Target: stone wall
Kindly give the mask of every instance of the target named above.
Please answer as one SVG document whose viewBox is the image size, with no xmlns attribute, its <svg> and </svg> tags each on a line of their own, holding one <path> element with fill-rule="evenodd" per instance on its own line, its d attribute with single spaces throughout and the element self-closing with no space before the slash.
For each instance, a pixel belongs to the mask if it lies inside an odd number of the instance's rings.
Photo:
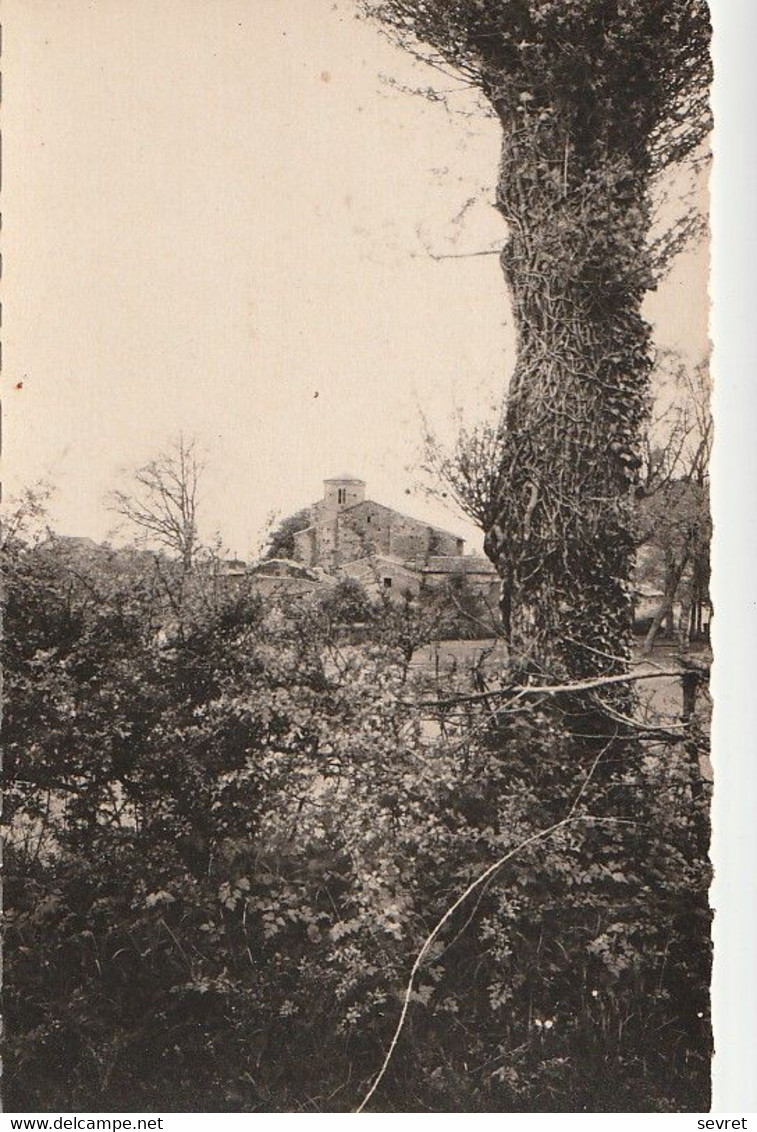
<svg viewBox="0 0 757 1132">
<path fill-rule="evenodd" d="M 407 594 L 417 595 L 421 587 L 421 576 L 401 563 L 378 555 L 368 557 L 347 563 L 342 569 L 342 573 L 359 581 L 373 597 L 383 595 L 393 600 L 400 600 Z"/>
<path fill-rule="evenodd" d="M 316 531 L 314 527 L 310 527 L 305 530 L 294 533 L 295 560 L 308 566 L 318 565 L 317 552 Z"/>
<path fill-rule="evenodd" d="M 342 563 L 372 553 L 384 554 L 396 559 L 407 561 L 426 558 L 430 555 L 456 555 L 462 553 L 463 540 L 372 501 L 368 501 L 339 515 L 341 546 L 339 558 Z"/>
<path fill-rule="evenodd" d="M 253 591 L 268 599 L 282 597 L 301 597 L 321 591 L 328 592 L 329 587 L 322 582 L 292 577 L 278 577 L 266 575 L 254 575 L 249 577 L 249 585 Z"/>
<path fill-rule="evenodd" d="M 326 497 L 311 507 L 311 527 L 295 535 L 295 557 L 305 565 L 319 565 L 327 569 L 335 569 L 347 563 L 378 554 L 402 561 L 413 562 L 416 567 L 431 556 L 459 556 L 463 554 L 465 540 L 370 500 L 364 500 L 351 504 L 338 502 L 342 498 L 362 494 L 365 486 L 356 480 L 352 486 L 348 481 L 326 482 Z"/>
<path fill-rule="evenodd" d="M 392 556 L 406 560 L 422 560 L 433 555 L 457 555 L 462 553 L 463 541 L 452 535 L 400 514 L 396 513 L 392 525 L 389 552 Z"/>
</svg>

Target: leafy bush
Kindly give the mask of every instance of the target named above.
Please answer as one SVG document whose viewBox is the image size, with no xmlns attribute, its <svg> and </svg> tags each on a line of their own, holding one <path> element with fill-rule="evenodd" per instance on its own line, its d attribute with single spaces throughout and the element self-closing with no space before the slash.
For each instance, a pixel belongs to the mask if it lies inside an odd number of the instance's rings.
<svg viewBox="0 0 757 1132">
<path fill-rule="evenodd" d="M 422 605 L 428 616 L 436 618 L 436 639 L 448 640 L 453 639 L 474 640 L 501 636 L 502 625 L 496 602 L 489 601 L 486 595 L 471 584 L 464 572 L 450 574 L 442 586 L 423 592 L 421 596 Z"/>
<path fill-rule="evenodd" d="M 546 708 L 490 713 L 491 703 L 422 708 L 410 657 L 422 631 L 411 608 L 376 612 L 369 642 L 343 649 L 318 607 L 265 605 L 246 595 L 220 594 L 214 602 L 186 601 L 169 640 L 159 630 L 164 605 L 146 573 L 104 561 L 74 567 L 52 548 L 6 552 L 7 794 L 11 831 L 7 866 L 6 1103 L 11 1110 L 350 1111 L 377 1073 L 396 1024 L 410 967 L 430 929 L 461 892 L 496 859 L 563 816 L 584 782 L 585 811 L 605 821 L 578 820 L 525 848 L 453 915 L 419 972 L 398 1051 L 371 1105 L 382 1111 L 705 1110 L 709 1078 L 706 805 L 690 753 L 682 745 L 642 757 L 635 741 L 605 735 L 603 758 L 586 784 L 595 748 L 565 731 L 565 718 Z"/>
</svg>

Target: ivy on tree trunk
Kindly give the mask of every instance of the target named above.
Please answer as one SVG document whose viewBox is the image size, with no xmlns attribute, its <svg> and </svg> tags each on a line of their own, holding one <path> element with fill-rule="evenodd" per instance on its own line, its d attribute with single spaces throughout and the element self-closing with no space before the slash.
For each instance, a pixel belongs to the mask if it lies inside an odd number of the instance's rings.
<svg viewBox="0 0 757 1132">
<path fill-rule="evenodd" d="M 363 0 L 364 9 L 382 21 L 396 41 L 440 71 L 452 72 L 481 93 L 503 125 L 503 143 L 496 202 L 509 228 L 501 258 L 518 336 L 518 354 L 505 417 L 502 459 L 485 547 L 502 578 L 502 608 L 514 658 L 529 667 L 574 679 L 623 666 L 630 647 L 631 615 L 629 584 L 633 560 L 631 512 L 651 362 L 650 330 L 641 316 L 642 301 L 658 270 L 680 248 L 697 217 L 685 211 L 654 239 L 652 193 L 657 177 L 697 153 L 709 131 L 710 27 L 706 0 Z"/>
<path fill-rule="evenodd" d="M 499 508 L 484 545 L 503 578 L 503 614 L 514 656 L 555 673 L 577 678 L 609 670 L 608 657 L 626 657 L 632 616 L 628 583 L 633 562 L 632 503 L 645 411 L 650 358 L 650 331 L 639 312 L 644 281 L 650 279 L 645 238 L 649 209 L 646 170 L 637 171 L 625 153 L 594 167 L 576 153 L 560 120 L 526 111 L 513 122 L 506 122 L 496 201 L 511 233 L 501 257 L 518 333 L 518 356 L 507 403 Z"/>
</svg>

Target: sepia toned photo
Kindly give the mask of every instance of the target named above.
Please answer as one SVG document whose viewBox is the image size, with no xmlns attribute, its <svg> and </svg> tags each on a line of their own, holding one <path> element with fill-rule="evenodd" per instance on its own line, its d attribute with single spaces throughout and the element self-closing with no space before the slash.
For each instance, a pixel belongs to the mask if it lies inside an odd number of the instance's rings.
<svg viewBox="0 0 757 1132">
<path fill-rule="evenodd" d="M 4 816 L 4 1106 L 10 1113 L 707 1113 L 712 1102 L 711 957 L 711 458 L 713 427 L 709 316 L 712 33 L 707 0 L 7 0 L 4 4 L 4 475 L 2 529 Z"/>
</svg>

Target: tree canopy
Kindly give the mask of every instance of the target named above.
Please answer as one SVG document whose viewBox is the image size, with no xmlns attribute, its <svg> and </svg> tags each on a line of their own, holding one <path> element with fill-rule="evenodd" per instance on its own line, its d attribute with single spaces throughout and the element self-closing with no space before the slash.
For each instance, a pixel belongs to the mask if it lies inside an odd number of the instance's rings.
<svg viewBox="0 0 757 1132">
<path fill-rule="evenodd" d="M 270 532 L 268 536 L 268 541 L 263 557 L 267 559 L 279 558 L 294 559 L 295 555 L 295 546 L 294 535 L 299 531 L 306 529 L 311 523 L 309 508 L 303 508 L 280 520 Z"/>
</svg>

